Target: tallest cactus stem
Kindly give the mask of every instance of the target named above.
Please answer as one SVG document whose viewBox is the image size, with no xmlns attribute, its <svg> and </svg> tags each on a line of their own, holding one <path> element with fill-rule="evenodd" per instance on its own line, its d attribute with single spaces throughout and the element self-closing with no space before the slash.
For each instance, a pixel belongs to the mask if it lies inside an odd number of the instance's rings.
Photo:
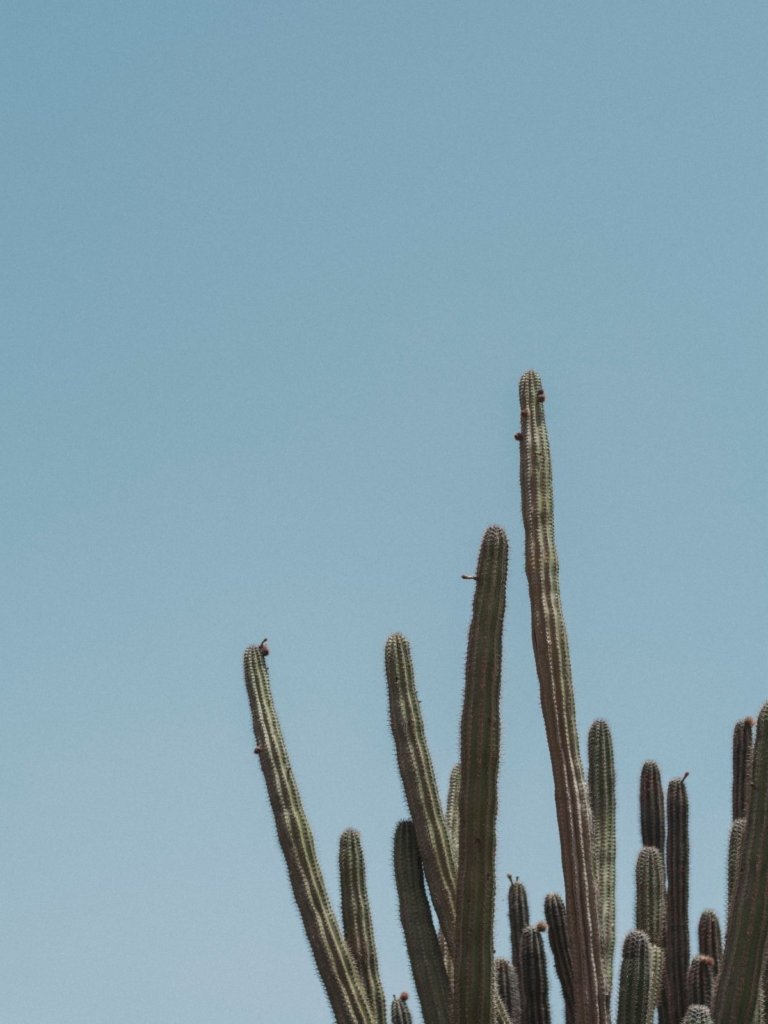
<svg viewBox="0 0 768 1024">
<path fill-rule="evenodd" d="M 522 510 L 525 533 L 526 566 L 532 615 L 533 645 L 548 744 L 551 756 L 568 914 L 568 928 L 574 978 L 575 1002 L 575 1024 L 610 1024 L 602 974 L 598 904 L 593 868 L 590 807 L 579 747 L 567 633 L 561 607 L 558 558 L 555 546 L 551 462 L 544 412 L 544 394 L 539 376 L 531 370 L 520 379 L 521 429 L 520 433 Z"/>
</svg>

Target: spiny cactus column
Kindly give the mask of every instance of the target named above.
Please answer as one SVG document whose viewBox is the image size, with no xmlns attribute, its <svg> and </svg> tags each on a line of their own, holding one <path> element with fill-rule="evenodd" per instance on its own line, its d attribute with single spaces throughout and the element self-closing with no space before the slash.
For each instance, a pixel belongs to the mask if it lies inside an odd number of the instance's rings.
<svg viewBox="0 0 768 1024">
<path fill-rule="evenodd" d="M 515 966 L 507 960 L 502 958 L 497 958 L 495 962 L 496 978 L 496 987 L 510 1020 L 510 1024 L 522 1024 L 522 1008 L 519 978 Z"/>
<path fill-rule="evenodd" d="M 613 746 L 609 725 L 604 720 L 599 719 L 592 723 L 588 735 L 588 785 L 593 823 L 593 847 L 599 904 L 600 926 L 600 943 L 602 955 L 602 967 L 606 998 L 609 1003 L 612 986 L 615 932 L 616 852 L 616 800 Z"/>
<path fill-rule="evenodd" d="M 386 1024 L 386 1001 L 379 974 L 378 961 L 367 892 L 364 857 L 359 832 L 353 829 L 346 829 L 340 837 L 339 856 L 342 920 L 345 938 L 357 966 L 361 981 L 377 1024 Z"/>
<path fill-rule="evenodd" d="M 284 855 L 293 892 L 318 969 L 338 1024 L 375 1024 L 375 1017 L 368 1001 L 355 963 L 332 910 L 315 850 L 313 835 L 304 811 L 274 706 L 263 649 L 252 645 L 245 651 L 244 662 L 246 687 L 251 710 L 258 757 L 263 772 L 281 846 Z"/>
<path fill-rule="evenodd" d="M 569 928 L 569 945 L 573 962 L 576 1024 L 609 1024 L 601 961 L 598 900 L 594 875 L 590 808 L 579 745 L 567 634 L 561 606 L 558 559 L 555 545 L 551 461 L 544 412 L 544 394 L 539 376 L 531 370 L 520 381 L 521 430 L 520 435 L 522 509 L 525 532 L 526 566 L 532 615 L 533 646 L 540 685 L 541 700 L 553 772 Z"/>
<path fill-rule="evenodd" d="M 698 934 L 699 954 L 711 957 L 713 962 L 713 968 L 715 977 L 719 971 L 722 957 L 722 944 L 721 931 L 719 919 L 715 911 L 711 909 L 705 909 L 700 916 L 698 926 Z"/>
<path fill-rule="evenodd" d="M 648 937 L 642 930 L 632 930 L 626 937 L 623 945 L 621 965 L 617 1024 L 645 1024 L 648 1017 L 651 977 L 651 955 Z"/>
<path fill-rule="evenodd" d="M 391 1024 L 412 1024 L 413 1020 L 412 1015 L 408 1006 L 408 997 L 405 992 L 399 996 L 394 997 L 391 1006 Z"/>
<path fill-rule="evenodd" d="M 668 827 L 667 850 L 667 892 L 665 942 L 665 968 L 662 1024 L 677 1024 L 684 1015 L 686 1007 L 686 979 L 690 955 L 688 910 L 689 868 L 688 801 L 684 777 L 670 781 L 667 793 L 667 821 Z"/>
<path fill-rule="evenodd" d="M 549 940 L 557 975 L 561 985 L 565 1012 L 565 1024 L 573 1024 L 574 1010 L 573 973 L 567 935 L 567 916 L 564 902 L 558 893 L 550 893 L 545 896 L 544 908 Z"/>
<path fill-rule="evenodd" d="M 459 806 L 459 843 L 456 934 L 454 966 L 454 1024 L 492 1024 L 494 1012 L 494 961 L 493 934 L 497 791 L 500 736 L 501 649 L 508 554 L 507 538 L 502 529 L 494 526 L 485 532 L 478 559 L 473 610 L 467 650 L 465 691 L 461 727 L 461 760 Z"/>
<path fill-rule="evenodd" d="M 455 941 L 456 887 L 457 868 L 451 840 L 448 832 L 429 751 L 414 676 L 409 644 L 401 634 L 393 634 L 388 638 L 385 649 L 385 668 L 388 687 L 390 719 L 400 773 L 424 868 L 425 875 L 441 928 L 449 949 L 453 953 Z"/>
<path fill-rule="evenodd" d="M 768 703 L 762 708 L 758 717 L 743 838 L 741 842 L 724 952 L 714 999 L 712 1016 L 717 1024 L 743 1024 L 751 1019 L 760 994 L 760 980 L 768 934 L 768 817 Z"/>
<path fill-rule="evenodd" d="M 448 979 L 423 881 L 422 865 L 413 824 L 409 821 L 401 821 L 396 828 L 394 844 L 394 860 L 395 878 L 399 898 L 400 914 L 413 976 L 426 1024 L 451 1024 L 451 997 Z"/>
<path fill-rule="evenodd" d="M 656 846 L 663 854 L 665 849 L 665 819 L 664 796 L 659 765 L 654 761 L 650 760 L 645 762 L 642 768 L 640 779 L 640 815 L 642 846 Z"/>
<path fill-rule="evenodd" d="M 524 928 L 521 937 L 521 987 L 524 993 L 523 1004 L 523 1024 L 550 1024 L 551 1019 L 550 1014 L 545 954 L 542 935 L 545 925 L 532 927 L 528 926 Z"/>
</svg>

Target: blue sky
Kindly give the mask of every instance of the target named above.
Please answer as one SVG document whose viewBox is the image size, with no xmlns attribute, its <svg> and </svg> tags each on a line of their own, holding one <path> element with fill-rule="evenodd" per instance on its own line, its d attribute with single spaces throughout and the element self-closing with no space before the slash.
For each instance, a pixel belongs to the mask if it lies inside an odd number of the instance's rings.
<svg viewBox="0 0 768 1024">
<path fill-rule="evenodd" d="M 510 535 L 499 844 L 498 951 L 505 951 L 504 874 L 521 876 L 537 916 L 546 892 L 562 888 L 549 767 L 531 652 L 517 481 L 517 378 L 532 366 L 544 377 L 555 474 L 557 530 L 581 732 L 599 715 L 612 724 L 619 779 L 619 937 L 631 926 L 639 767 L 654 756 L 667 780 L 688 770 L 692 829 L 691 915 L 724 902 L 732 724 L 766 700 L 766 385 L 768 381 L 765 5 L 756 3 L 516 4 L 30 3 L 2 11 L 2 282 L 2 651 L 2 1005 L 13 1024 L 243 1024 L 254 1021 L 331 1021 L 291 899 L 252 742 L 241 673 L 241 649 L 268 635 L 274 693 L 331 890 L 336 890 L 336 837 L 349 824 L 362 830 L 385 991 L 412 988 L 400 936 L 391 870 L 391 833 L 405 812 L 386 717 L 382 645 L 393 630 L 410 637 L 437 771 L 444 786 L 456 754 L 471 569 L 484 527 L 499 521 Z"/>
</svg>

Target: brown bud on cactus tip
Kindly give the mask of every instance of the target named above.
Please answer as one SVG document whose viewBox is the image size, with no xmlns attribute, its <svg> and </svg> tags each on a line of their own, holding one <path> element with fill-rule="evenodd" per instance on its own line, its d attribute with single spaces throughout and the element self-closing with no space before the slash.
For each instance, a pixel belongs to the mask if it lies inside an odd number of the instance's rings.
<svg viewBox="0 0 768 1024">
<path fill-rule="evenodd" d="M 259 755 L 262 751 L 262 747 L 257 745 L 254 749 L 254 754 Z"/>
<path fill-rule="evenodd" d="M 514 439 L 517 441 L 521 441 L 522 439 L 522 433 L 519 432 L 514 435 Z"/>
<path fill-rule="evenodd" d="M 754 717 L 748 716 L 750 717 L 745 718 L 745 723 L 749 728 L 754 727 L 756 721 Z"/>
<path fill-rule="evenodd" d="M 262 657 L 267 657 L 269 653 L 269 648 L 267 642 L 267 638 L 264 638 L 258 646 L 258 650 Z"/>
<path fill-rule="evenodd" d="M 409 995 L 407 991 L 402 991 L 399 997 L 400 1001 L 405 1002 L 409 999 Z"/>
<path fill-rule="evenodd" d="M 539 921 L 535 926 L 537 931 L 542 933 L 548 931 L 548 926 L 545 921 Z"/>
<path fill-rule="evenodd" d="M 710 955 L 701 955 L 701 961 L 709 966 L 714 967 L 715 962 L 714 958 Z"/>
</svg>

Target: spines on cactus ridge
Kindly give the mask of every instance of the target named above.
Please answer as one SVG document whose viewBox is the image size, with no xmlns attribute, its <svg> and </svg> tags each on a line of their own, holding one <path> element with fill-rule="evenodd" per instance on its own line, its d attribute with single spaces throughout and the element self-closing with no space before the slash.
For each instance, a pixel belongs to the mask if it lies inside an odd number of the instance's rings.
<svg viewBox="0 0 768 1024">
<path fill-rule="evenodd" d="M 359 831 L 349 828 L 341 834 L 339 846 L 339 858 L 342 916 L 344 935 L 357 967 L 363 987 L 377 1024 L 386 1024 L 386 1001 L 379 974 L 378 960 L 367 891 L 364 855 Z"/>
<path fill-rule="evenodd" d="M 651 949 L 647 934 L 639 929 L 628 932 L 623 944 L 620 975 L 617 1024 L 646 1024 L 649 1014 L 649 1006 L 651 987 Z"/>
</svg>

